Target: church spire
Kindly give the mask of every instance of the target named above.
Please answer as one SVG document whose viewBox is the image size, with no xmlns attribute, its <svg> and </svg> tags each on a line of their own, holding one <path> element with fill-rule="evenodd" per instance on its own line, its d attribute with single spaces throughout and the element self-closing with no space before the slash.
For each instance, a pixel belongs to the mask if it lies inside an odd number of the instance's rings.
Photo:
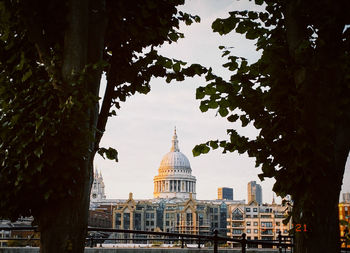
<svg viewBox="0 0 350 253">
<path fill-rule="evenodd" d="M 178 152 L 180 151 L 178 145 L 177 135 L 176 130 L 176 126 L 174 130 L 174 135 L 172 139 L 172 143 L 171 152 Z"/>
</svg>

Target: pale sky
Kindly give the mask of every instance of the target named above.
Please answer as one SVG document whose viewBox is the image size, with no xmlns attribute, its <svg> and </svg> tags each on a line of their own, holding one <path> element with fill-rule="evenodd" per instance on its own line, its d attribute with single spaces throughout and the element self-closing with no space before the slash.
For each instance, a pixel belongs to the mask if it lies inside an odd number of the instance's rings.
<svg viewBox="0 0 350 253">
<path fill-rule="evenodd" d="M 101 142 L 102 147 L 115 147 L 119 153 L 119 162 L 104 160 L 97 154 L 95 160 L 95 166 L 102 174 L 104 179 L 107 198 L 127 199 L 129 192 L 133 192 L 135 199 L 148 199 L 153 197 L 153 178 L 157 173 L 162 158 L 170 149 L 174 129 L 176 125 L 180 151 L 186 155 L 190 162 L 193 174 L 197 179 L 197 199 L 217 199 L 217 187 L 232 187 L 234 191 L 234 200 L 247 200 L 247 182 L 254 180 L 262 186 L 263 192 L 263 202 L 271 203 L 273 194 L 272 189 L 274 180 L 270 179 L 260 182 L 258 175 L 262 171 L 255 167 L 255 159 L 235 153 L 222 154 L 220 150 L 211 151 L 207 154 L 196 157 L 192 157 L 192 150 L 196 144 L 204 143 L 209 140 L 227 139 L 226 129 L 235 128 L 239 133 L 254 137 L 257 131 L 252 127 L 241 128 L 239 124 L 232 124 L 219 116 L 215 117 L 216 111 L 210 111 L 203 114 L 199 109 L 200 101 L 195 99 L 195 91 L 197 87 L 206 85 L 205 78 L 189 78 L 182 82 L 173 82 L 169 84 L 162 79 L 155 79 L 151 81 L 151 92 L 146 95 L 137 94 L 129 98 L 122 104 L 117 116 L 109 119 L 104 136 Z M 185 38 L 161 48 L 163 55 L 192 63 L 199 63 L 207 67 L 212 67 L 216 73 L 228 78 L 229 74 L 221 65 L 226 62 L 221 58 L 220 45 L 231 46 L 235 55 L 246 57 L 252 63 L 259 57 L 259 53 L 255 51 L 254 42 L 245 39 L 241 36 L 233 33 L 223 36 L 213 33 L 211 29 L 211 24 L 217 17 L 227 17 L 229 11 L 240 9 L 252 9 L 252 3 L 247 1 L 214 0 L 189 0 L 181 9 L 201 17 L 201 23 L 182 27 L 181 31 L 185 34 Z M 350 160 L 348 157 L 343 184 L 343 192 L 350 192 Z"/>
</svg>

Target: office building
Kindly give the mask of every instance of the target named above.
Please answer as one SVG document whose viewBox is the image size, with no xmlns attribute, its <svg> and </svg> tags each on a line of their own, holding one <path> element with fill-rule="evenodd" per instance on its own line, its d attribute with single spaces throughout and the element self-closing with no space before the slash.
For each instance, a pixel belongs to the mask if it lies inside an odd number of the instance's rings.
<svg viewBox="0 0 350 253">
<path fill-rule="evenodd" d="M 262 203 L 262 190 L 261 185 L 257 184 L 256 181 L 252 181 L 248 183 L 248 204 L 252 202 L 253 201 L 257 202 L 256 203 L 261 205 Z"/>
<path fill-rule="evenodd" d="M 233 188 L 224 187 L 220 187 L 219 189 L 218 187 L 218 199 L 221 200 L 233 200 Z"/>
</svg>

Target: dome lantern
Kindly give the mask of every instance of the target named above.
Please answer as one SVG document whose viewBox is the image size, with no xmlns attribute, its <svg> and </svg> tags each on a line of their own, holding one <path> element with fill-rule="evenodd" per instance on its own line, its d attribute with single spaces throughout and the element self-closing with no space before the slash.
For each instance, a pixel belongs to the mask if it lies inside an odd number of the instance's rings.
<svg viewBox="0 0 350 253">
<path fill-rule="evenodd" d="M 176 131 L 176 127 L 175 126 L 174 133 L 172 140 L 172 146 L 170 151 L 173 152 L 178 152 L 180 151 L 178 145 L 178 143 Z"/>
</svg>

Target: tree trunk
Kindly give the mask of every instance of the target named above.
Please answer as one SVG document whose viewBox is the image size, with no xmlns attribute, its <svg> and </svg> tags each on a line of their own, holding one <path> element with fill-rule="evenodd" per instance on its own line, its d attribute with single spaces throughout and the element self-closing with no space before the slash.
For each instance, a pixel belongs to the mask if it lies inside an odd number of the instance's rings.
<svg viewBox="0 0 350 253">
<path fill-rule="evenodd" d="M 301 91 L 300 99 L 303 111 L 301 115 L 299 124 L 305 128 L 305 139 L 309 139 L 311 144 L 316 149 L 306 153 L 311 155 L 303 157 L 307 164 L 301 173 L 310 178 L 304 180 L 302 189 L 295 189 L 296 193 L 292 196 L 294 203 L 292 215 L 294 225 L 300 231 L 295 231 L 295 253 L 303 253 L 340 252 L 339 214 L 338 205 L 345 165 L 349 151 L 349 111 L 339 102 L 342 97 L 347 97 L 348 89 L 346 85 L 343 56 L 342 45 L 342 35 L 344 27 L 335 13 L 333 2 L 329 1 L 323 1 L 329 6 L 328 23 L 320 22 L 314 14 L 314 8 L 305 10 L 306 1 L 295 1 L 286 1 L 285 20 L 286 24 L 287 40 L 290 56 L 295 64 L 295 85 Z M 317 44 L 317 50 L 313 51 L 313 61 L 299 56 L 303 40 L 308 41 L 307 29 L 310 25 L 309 20 L 314 22 L 319 30 L 317 34 L 318 40 L 322 42 Z M 304 78 L 298 78 L 298 70 L 305 70 Z M 316 61 L 318 67 L 314 67 Z"/>
<path fill-rule="evenodd" d="M 296 199 L 293 214 L 294 212 L 293 220 L 294 228 L 299 228 L 294 231 L 295 238 L 295 244 L 294 253 L 312 253 L 331 252 L 333 253 L 340 252 L 340 247 L 338 209 L 339 191 L 330 189 L 334 187 L 328 180 L 324 180 L 322 185 L 319 180 L 319 185 L 312 190 L 312 194 L 305 191 L 305 197 L 301 199 Z"/>
<path fill-rule="evenodd" d="M 85 240 L 87 232 L 87 224 L 89 204 L 90 183 L 87 177 L 79 195 L 78 193 L 72 198 L 62 200 L 48 207 L 44 208 L 39 221 L 39 228 L 41 233 L 40 246 L 40 253 L 66 253 L 70 252 L 79 253 L 84 253 Z M 92 167 L 91 165 L 86 168 L 86 171 L 92 171 Z"/>
<path fill-rule="evenodd" d="M 295 227 L 299 223 L 302 231 L 295 231 L 295 253 L 313 253 L 330 252 L 335 253 L 340 252 L 339 212 L 338 207 L 339 199 L 345 166 L 349 152 L 349 146 L 348 141 L 350 137 L 349 132 L 343 124 L 339 124 L 335 130 L 334 149 L 330 151 L 330 157 L 333 158 L 331 162 L 325 165 L 324 175 L 319 168 L 313 167 L 315 171 L 319 171 L 319 174 L 313 178 L 312 182 L 305 186 L 305 191 L 294 197 L 293 218 L 293 223 Z"/>
<path fill-rule="evenodd" d="M 95 139 L 90 136 L 95 136 L 98 114 L 98 102 L 94 105 L 88 106 L 84 109 L 84 118 L 76 118 L 83 134 L 84 154 L 80 159 L 79 168 L 70 168 L 79 172 L 79 177 L 76 183 L 76 192 L 72 193 L 71 197 L 63 199 L 44 207 L 38 219 L 41 236 L 41 240 L 40 253 L 66 253 L 70 252 L 79 253 L 84 253 L 85 241 L 87 233 L 87 225 L 93 169 L 93 161 L 95 153 Z M 65 36 L 62 72 L 63 88 L 70 86 L 70 82 L 77 80 L 82 71 L 89 64 L 94 65 L 102 60 L 104 45 L 104 35 L 107 24 L 107 19 L 105 9 L 105 0 L 92 1 L 80 0 L 69 0 L 69 6 L 68 23 Z M 102 68 L 97 66 L 88 70 L 89 77 L 83 85 L 84 91 L 83 98 L 87 93 L 98 98 Z M 60 166 L 70 166 L 65 164 L 60 164 Z M 72 138 L 72 142 L 76 141 Z"/>
</svg>

